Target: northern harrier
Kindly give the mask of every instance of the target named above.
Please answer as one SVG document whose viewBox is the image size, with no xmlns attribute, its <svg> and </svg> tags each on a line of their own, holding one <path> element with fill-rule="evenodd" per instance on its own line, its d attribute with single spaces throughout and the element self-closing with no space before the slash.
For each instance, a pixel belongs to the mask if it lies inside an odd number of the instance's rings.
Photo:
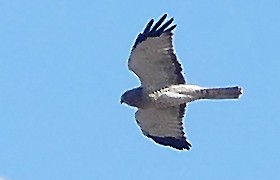
<svg viewBox="0 0 280 180">
<path fill-rule="evenodd" d="M 187 103 L 201 99 L 238 99 L 242 93 L 242 89 L 239 86 L 222 88 L 209 88 L 192 85 L 187 84 L 182 72 L 182 68 L 174 52 L 174 48 L 172 42 L 173 31 L 177 25 L 171 25 L 174 19 L 172 18 L 162 25 L 168 14 L 166 14 L 153 26 L 154 21 L 153 19 L 148 23 L 143 32 L 139 34 L 133 47 L 128 62 L 129 69 L 135 73 L 140 78 L 141 86 L 127 91 L 121 96 L 121 102 L 139 108 L 135 115 L 137 123 L 141 128 L 143 134 L 161 145 L 170 146 L 179 150 L 190 149 L 191 145 L 187 139 L 183 127 L 183 119 Z"/>
</svg>

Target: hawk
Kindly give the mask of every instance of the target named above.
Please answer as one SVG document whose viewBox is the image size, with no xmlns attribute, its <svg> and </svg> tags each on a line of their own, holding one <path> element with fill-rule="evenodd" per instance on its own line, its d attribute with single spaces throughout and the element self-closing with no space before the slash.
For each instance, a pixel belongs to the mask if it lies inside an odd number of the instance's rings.
<svg viewBox="0 0 280 180">
<path fill-rule="evenodd" d="M 146 26 L 143 32 L 139 34 L 132 48 L 131 54 L 128 61 L 129 70 L 133 71 L 139 78 L 142 84 L 138 87 L 127 91 L 121 96 L 121 103 L 125 103 L 130 106 L 139 108 L 135 114 L 136 122 L 140 127 L 144 135 L 161 145 L 173 147 L 178 150 L 189 150 L 192 145 L 188 140 L 184 131 L 183 124 L 183 120 L 187 104 L 196 100 L 203 99 L 238 99 L 242 93 L 242 89 L 238 86 L 221 88 L 210 88 L 187 84 L 182 72 L 182 68 L 175 54 L 172 40 L 173 36 L 173 31 L 177 25 L 171 25 L 174 19 L 172 18 L 163 23 L 167 17 L 166 13 L 154 25 L 154 19 L 150 20 Z"/>
</svg>

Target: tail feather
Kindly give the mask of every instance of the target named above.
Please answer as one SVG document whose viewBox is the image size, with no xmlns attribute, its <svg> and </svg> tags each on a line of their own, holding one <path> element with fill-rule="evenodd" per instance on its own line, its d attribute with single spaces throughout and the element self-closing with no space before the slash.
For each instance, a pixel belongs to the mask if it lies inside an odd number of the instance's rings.
<svg viewBox="0 0 280 180">
<path fill-rule="evenodd" d="M 212 88 L 202 89 L 201 91 L 202 95 L 202 99 L 237 99 L 241 96 L 242 92 L 242 88 L 237 86 L 233 87 L 219 88 Z"/>
</svg>

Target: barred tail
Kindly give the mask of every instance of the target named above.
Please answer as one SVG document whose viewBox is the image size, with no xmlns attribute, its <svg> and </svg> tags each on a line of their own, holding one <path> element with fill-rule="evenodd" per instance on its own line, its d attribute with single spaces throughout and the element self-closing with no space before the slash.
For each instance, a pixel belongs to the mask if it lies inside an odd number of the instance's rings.
<svg viewBox="0 0 280 180">
<path fill-rule="evenodd" d="M 202 89 L 201 91 L 202 95 L 202 99 L 235 99 L 239 98 L 242 93 L 242 88 L 237 86 L 233 87 L 221 88 L 214 88 Z"/>
</svg>

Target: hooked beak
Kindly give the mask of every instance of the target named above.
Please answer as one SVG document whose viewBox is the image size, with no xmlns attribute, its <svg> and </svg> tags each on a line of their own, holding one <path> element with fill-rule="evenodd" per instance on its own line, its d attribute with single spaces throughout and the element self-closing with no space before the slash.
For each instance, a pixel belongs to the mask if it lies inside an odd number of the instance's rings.
<svg viewBox="0 0 280 180">
<path fill-rule="evenodd" d="M 122 104 L 125 102 L 121 99 L 120 102 Z"/>
</svg>

